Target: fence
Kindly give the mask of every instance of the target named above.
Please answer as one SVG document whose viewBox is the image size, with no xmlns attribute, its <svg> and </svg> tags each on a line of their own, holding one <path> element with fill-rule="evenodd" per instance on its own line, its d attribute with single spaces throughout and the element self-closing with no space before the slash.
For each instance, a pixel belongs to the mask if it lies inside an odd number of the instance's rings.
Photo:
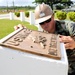
<svg viewBox="0 0 75 75">
<path fill-rule="evenodd" d="M 26 17 L 24 12 L 20 12 L 20 17 L 16 17 L 16 15 L 12 12 L 11 12 L 7 14 L 2 14 L 0 15 L 0 19 L 4 19 L 17 20 L 26 21 L 30 23 L 30 25 L 34 25 L 38 27 L 38 31 L 42 31 L 42 29 L 39 24 L 36 24 L 35 21 L 35 17 L 33 12 L 31 10 L 29 13 L 29 16 L 30 14 L 29 18 Z"/>
</svg>

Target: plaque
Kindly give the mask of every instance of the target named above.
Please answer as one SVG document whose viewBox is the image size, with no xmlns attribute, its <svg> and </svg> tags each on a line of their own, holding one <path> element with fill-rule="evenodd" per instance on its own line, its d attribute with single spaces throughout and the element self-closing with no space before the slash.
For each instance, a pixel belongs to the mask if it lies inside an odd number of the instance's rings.
<svg viewBox="0 0 75 75">
<path fill-rule="evenodd" d="M 9 38 L 2 42 L 0 45 L 10 48 L 13 48 L 15 50 L 19 50 L 25 52 L 31 53 L 37 55 L 50 58 L 60 60 L 61 58 L 61 54 L 60 50 L 61 52 L 60 48 L 59 35 L 47 33 L 42 32 L 38 31 L 31 30 L 26 28 L 24 28 L 22 29 Z"/>
</svg>

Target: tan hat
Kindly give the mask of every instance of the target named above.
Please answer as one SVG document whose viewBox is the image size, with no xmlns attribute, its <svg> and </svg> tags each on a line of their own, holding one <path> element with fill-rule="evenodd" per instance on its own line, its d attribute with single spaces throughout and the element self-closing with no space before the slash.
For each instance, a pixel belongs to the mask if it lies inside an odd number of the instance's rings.
<svg viewBox="0 0 75 75">
<path fill-rule="evenodd" d="M 43 3 L 39 5 L 35 8 L 35 21 L 36 23 L 40 23 L 45 21 L 49 19 L 50 17 L 51 19 L 51 17 L 53 13 L 53 12 L 50 6 L 46 4 Z"/>
</svg>

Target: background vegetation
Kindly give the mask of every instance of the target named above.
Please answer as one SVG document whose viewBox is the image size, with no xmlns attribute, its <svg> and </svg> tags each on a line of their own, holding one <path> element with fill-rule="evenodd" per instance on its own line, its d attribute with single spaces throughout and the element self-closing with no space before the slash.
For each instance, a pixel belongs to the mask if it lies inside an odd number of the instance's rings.
<svg viewBox="0 0 75 75">
<path fill-rule="evenodd" d="M 52 10 L 53 9 L 53 5 L 54 5 L 59 3 L 64 5 L 65 6 L 69 6 L 74 3 L 70 0 L 36 0 L 32 3 L 40 4 L 41 3 L 45 3 L 51 6 Z"/>
<path fill-rule="evenodd" d="M 4 19 L 0 19 L 0 39 L 4 37 L 14 31 L 14 28 L 13 28 L 15 25 L 22 24 L 28 28 L 30 29 L 37 30 L 37 26 L 36 28 L 34 25 L 30 25 L 29 23 L 24 21 L 25 22 L 22 22 L 18 20 L 12 20 Z M 62 15 L 62 12 L 60 12 L 60 15 L 59 13 L 57 17 L 56 13 L 62 9 L 66 8 L 64 7 L 69 7 L 73 2 L 70 0 L 36 0 L 32 3 L 36 3 L 36 5 L 43 2 L 51 6 L 52 6 L 52 9 L 54 4 L 56 8 L 56 10 L 54 10 L 55 15 L 55 19 L 58 19 L 58 16 L 59 18 L 61 13 Z M 29 12 L 28 11 L 32 10 L 33 12 L 35 8 L 36 7 L 31 6 L 33 7 L 29 6 L 22 6 L 18 7 L 20 6 L 16 7 L 18 6 L 13 6 L 9 7 L 5 6 L 7 7 L 0 7 L 0 14 L 5 14 L 6 13 L 13 12 L 17 15 L 20 16 L 19 12 L 20 14 L 20 10 L 21 11 L 27 12 L 25 14 L 28 16 L 29 16 Z M 68 18 L 73 21 L 75 22 L 75 12 L 70 13 L 72 12 L 68 13 L 70 14 L 66 13 L 68 14 Z M 61 17 L 65 16 L 64 17 L 65 20 L 67 18 L 65 17 L 67 16 L 63 15 Z M 63 5 L 62 6 L 62 4 L 63 4 Z M 18 12 L 18 13 L 17 14 L 17 12 Z"/>
<path fill-rule="evenodd" d="M 39 29 L 35 26 L 33 25 L 31 25 L 27 22 L 23 21 L 25 22 L 21 22 L 20 20 L 12 20 L 4 19 L 0 19 L 0 39 L 6 36 L 12 32 L 14 31 L 14 27 L 15 25 L 22 24 L 22 25 L 27 27 L 28 29 L 37 30 Z"/>
</svg>

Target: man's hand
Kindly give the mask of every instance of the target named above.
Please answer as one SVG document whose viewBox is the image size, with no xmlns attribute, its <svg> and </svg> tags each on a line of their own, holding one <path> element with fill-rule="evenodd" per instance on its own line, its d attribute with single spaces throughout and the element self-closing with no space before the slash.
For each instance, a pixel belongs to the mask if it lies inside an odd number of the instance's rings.
<svg viewBox="0 0 75 75">
<path fill-rule="evenodd" d="M 75 43 L 74 39 L 70 36 L 62 36 L 61 34 L 60 38 L 60 42 L 63 42 L 65 44 L 65 48 L 68 49 L 74 49 L 75 47 Z"/>
<path fill-rule="evenodd" d="M 20 28 L 23 28 L 24 26 L 20 24 L 19 24 L 15 26 L 14 25 L 14 30 L 16 30 Z"/>
</svg>

